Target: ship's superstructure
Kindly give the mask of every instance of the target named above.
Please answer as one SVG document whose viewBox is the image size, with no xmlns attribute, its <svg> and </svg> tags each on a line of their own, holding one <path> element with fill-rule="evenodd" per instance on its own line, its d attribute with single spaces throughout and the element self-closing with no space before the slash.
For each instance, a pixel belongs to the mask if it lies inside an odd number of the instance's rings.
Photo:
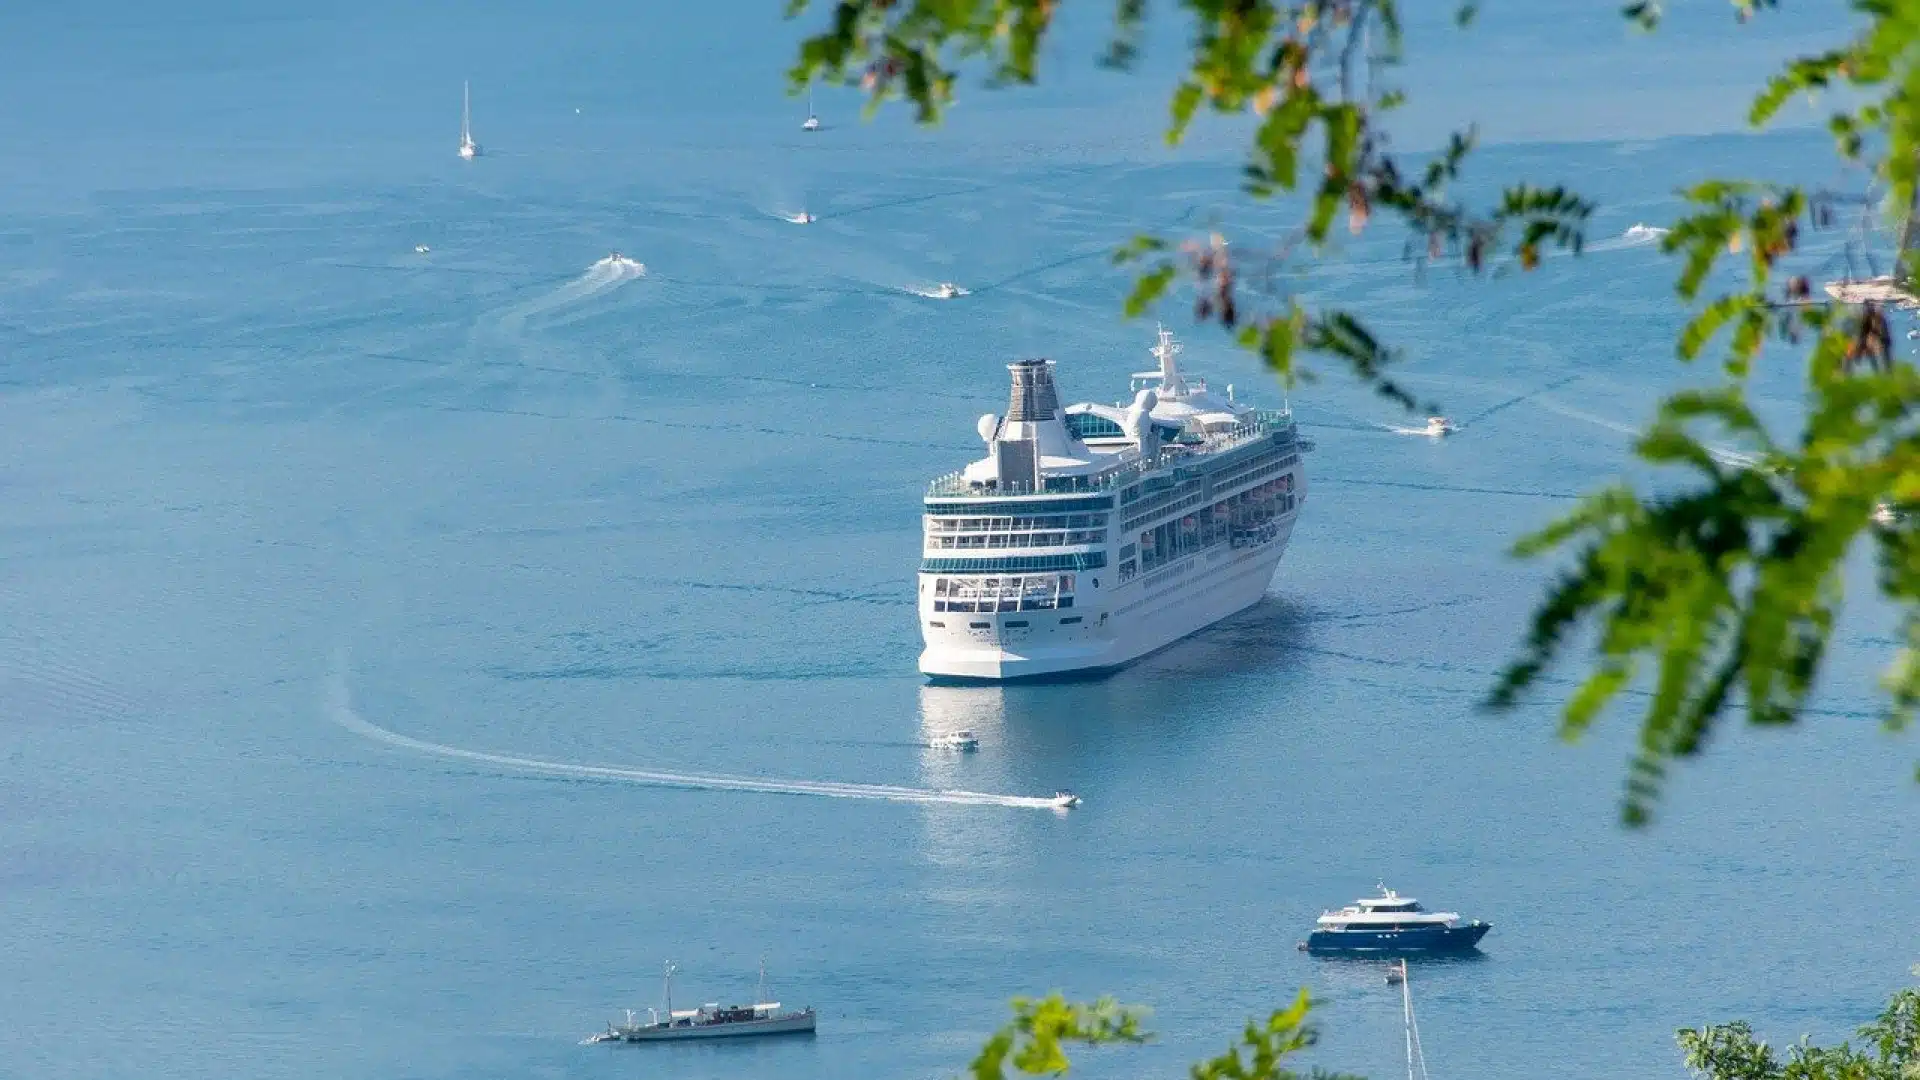
<svg viewBox="0 0 1920 1080">
<path fill-rule="evenodd" d="M 1048 359 L 1011 363 L 1011 399 L 1006 416 L 983 415 L 977 427 L 988 454 L 965 469 L 934 481 L 925 497 L 923 558 L 919 572 L 918 607 L 925 645 L 919 669 L 936 678 L 999 680 L 1115 668 L 1249 607 L 1265 594 L 1304 500 L 1303 443 L 1288 412 L 1252 408 L 1210 391 L 1204 380 L 1181 375 L 1178 345 L 1163 327 L 1155 350 L 1158 369 L 1133 375 L 1131 403 L 1060 405 Z"/>
</svg>

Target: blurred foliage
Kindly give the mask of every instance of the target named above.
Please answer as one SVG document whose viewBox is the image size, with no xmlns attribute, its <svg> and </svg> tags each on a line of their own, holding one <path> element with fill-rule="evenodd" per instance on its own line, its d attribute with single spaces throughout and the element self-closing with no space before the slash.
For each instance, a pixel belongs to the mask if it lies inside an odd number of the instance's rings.
<svg viewBox="0 0 1920 1080">
<path fill-rule="evenodd" d="M 1057 993 L 1043 999 L 1014 999 L 1014 1018 L 989 1039 L 969 1070 L 973 1080 L 1006 1080 L 1011 1076 L 1055 1076 L 1067 1072 L 1070 1064 L 1065 1051 L 1069 1045 L 1094 1046 L 1117 1043 L 1142 1043 L 1150 1038 L 1142 1027 L 1144 1011 L 1103 999 L 1091 1005 L 1070 1003 Z M 1290 1006 L 1273 1012 L 1264 1022 L 1248 1021 L 1239 1041 L 1214 1058 L 1192 1066 L 1188 1074 L 1195 1080 L 1353 1080 L 1357 1078 L 1315 1069 L 1302 1073 L 1287 1068 L 1285 1059 L 1315 1044 L 1318 1032 L 1308 1020 L 1313 1003 L 1304 989 Z"/>
<path fill-rule="evenodd" d="M 1748 1024 L 1741 1022 L 1679 1031 L 1676 1037 L 1684 1053 L 1686 1066 L 1701 1080 L 1917 1080 L 1920 1076 L 1920 991 L 1909 989 L 1896 993 L 1880 1016 L 1857 1032 L 1866 1044 L 1861 1050 L 1846 1042 L 1837 1047 L 1813 1047 L 1806 1038 L 1788 1047 L 1784 1059 L 1764 1042 L 1756 1041 Z"/>
<path fill-rule="evenodd" d="M 1696 310 L 1676 346 L 1686 364 L 1718 350 L 1718 385 L 1669 396 L 1633 450 L 1640 459 L 1692 478 L 1647 494 L 1617 483 L 1514 547 L 1519 557 L 1554 557 L 1562 567 L 1487 704 L 1511 709 L 1570 651 L 1592 650 L 1590 670 L 1563 707 L 1561 733 L 1576 738 L 1624 694 L 1643 702 L 1639 746 L 1630 768 L 1622 815 L 1630 825 L 1646 822 L 1672 759 L 1699 753 L 1717 722 L 1741 712 L 1756 725 L 1793 724 L 1804 712 L 1842 604 L 1842 564 L 1863 546 L 1878 554 L 1880 591 L 1902 611 L 1904 642 L 1884 676 L 1889 727 L 1904 725 L 1920 697 L 1920 575 L 1913 522 L 1920 505 L 1913 364 L 1896 354 L 1886 304 L 1844 306 L 1817 299 L 1812 281 L 1784 270 L 1806 231 L 1833 225 L 1833 197 L 1789 185 L 1718 179 L 1683 191 L 1688 209 L 1662 240 L 1679 264 L 1678 295 Z M 1471 126 L 1417 162 L 1392 150 L 1387 125 L 1405 95 L 1383 83 L 1401 56 L 1402 24 L 1398 0 L 1176 0 L 1191 30 L 1188 69 L 1172 92 L 1166 140 L 1177 145 L 1202 111 L 1258 118 L 1244 169 L 1244 190 L 1261 199 L 1297 193 L 1304 207 L 1271 261 L 1327 251 L 1341 218 L 1355 235 L 1385 219 L 1407 231 L 1406 256 L 1417 265 L 1449 259 L 1473 273 L 1534 268 L 1552 250 L 1580 252 L 1592 205 L 1564 187 L 1511 183 L 1491 205 L 1475 208 L 1451 194 L 1475 143 Z M 954 101 L 961 67 L 979 68 L 989 85 L 1033 84 L 1060 0 L 839 0 L 825 28 L 805 40 L 789 77 L 796 92 L 815 80 L 862 87 L 872 109 L 904 100 L 922 123 L 935 123 Z M 1402 406 L 1428 408 L 1392 379 L 1396 354 L 1351 312 L 1313 307 L 1277 288 L 1249 297 L 1240 256 L 1220 233 L 1179 240 L 1142 235 L 1118 250 L 1115 260 L 1143 266 L 1124 310 L 1137 316 L 1183 282 L 1192 285 L 1197 318 L 1216 322 L 1287 382 L 1312 376 L 1302 357 L 1320 353 Z M 1829 120 L 1838 156 L 1874 178 L 1894 216 L 1912 206 L 1920 156 L 1920 0 L 1850 0 L 1855 36 L 1827 52 L 1792 60 L 1753 100 L 1751 124 L 1764 127 L 1790 98 L 1842 87 L 1849 103 Z M 1774 435 L 1746 405 L 1746 381 L 1763 355 L 1802 358 L 1808 412 L 1798 431 Z M 1146 46 L 1146 0 L 1116 0 L 1104 63 L 1126 69 Z M 1652 0 L 1623 8 L 1629 23 L 1653 30 L 1663 12 Z M 1777 6 L 1775 0 L 1733 0 L 1737 23 Z M 1915 268 L 1903 256 L 1886 283 L 1912 291 Z M 1709 450 L 1708 434 L 1742 444 L 1741 455 Z M 1475 4 L 1455 7 L 1461 29 L 1473 23 Z M 788 17 L 803 15 L 809 0 L 790 0 Z"/>
</svg>

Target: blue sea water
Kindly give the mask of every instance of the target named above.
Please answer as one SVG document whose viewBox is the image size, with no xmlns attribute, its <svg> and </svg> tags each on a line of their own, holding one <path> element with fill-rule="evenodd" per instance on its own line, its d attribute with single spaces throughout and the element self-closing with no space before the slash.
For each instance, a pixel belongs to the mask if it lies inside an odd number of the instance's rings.
<svg viewBox="0 0 1920 1080">
<path fill-rule="evenodd" d="M 1574 747 L 1555 740 L 1551 697 L 1499 718 L 1475 711 L 1543 580 L 1504 555 L 1512 538 L 1623 471 L 1630 434 L 1678 380 L 1671 263 L 1621 233 L 1672 214 L 1676 184 L 1716 172 L 1833 177 L 1822 134 L 1739 135 L 1742 91 L 1777 57 L 1825 40 L 1836 17 L 1815 4 L 1742 31 L 1688 9 L 1660 38 L 1627 39 L 1607 4 L 1488 11 L 1454 62 L 1413 67 L 1412 145 L 1479 114 L 1491 141 L 1474 175 L 1570 181 L 1602 202 L 1588 254 L 1490 282 L 1405 265 L 1399 236 L 1376 231 L 1274 284 L 1354 308 L 1405 351 L 1404 379 L 1468 427 L 1443 443 L 1392 434 L 1411 420 L 1330 370 L 1291 399 L 1312 438 L 1310 503 L 1266 602 L 1102 682 L 987 689 L 927 687 L 917 675 L 912 589 L 921 485 L 974 455 L 973 417 L 1003 407 L 1006 360 L 1048 354 L 1069 397 L 1117 398 L 1153 327 L 1117 318 L 1126 279 L 1104 257 L 1128 232 L 1220 218 L 1247 246 L 1280 226 L 1234 196 L 1234 132 L 1207 127 L 1182 154 L 1154 143 L 1171 55 L 1131 80 L 1080 67 L 1098 20 L 1070 26 L 1059 79 L 1038 91 L 970 97 L 947 128 L 922 133 L 891 113 L 863 127 L 847 94 L 820 96 L 826 131 L 805 137 L 778 80 L 800 31 L 764 13 L 644 5 L 336 7 L 289 17 L 202 0 L 175 8 L 43 4 L 1 14 L 0 196 L 0 1014 L 0 1075 L 27 1077 L 939 1077 L 957 1073 L 1017 992 L 1110 993 L 1154 1007 L 1155 1045 L 1086 1055 L 1075 1074 L 1171 1077 L 1305 985 L 1325 1002 L 1315 1063 L 1387 1078 L 1403 1069 L 1399 1002 L 1375 965 L 1310 960 L 1294 948 L 1321 910 L 1387 883 L 1495 926 L 1481 960 L 1415 967 L 1425 1049 L 1440 1075 L 1679 1075 L 1672 1028 L 1744 1016 L 1770 1039 L 1838 1038 L 1871 1015 L 1920 954 L 1910 743 L 1878 732 L 1871 678 L 1889 654 L 1891 621 L 1862 566 L 1818 717 L 1797 732 L 1727 731 L 1702 765 L 1679 768 L 1656 830 L 1627 835 L 1612 824 L 1631 733 L 1623 715 Z M 620 1008 L 655 1003 L 661 961 L 679 961 L 681 1002 L 739 999 L 764 954 L 779 998 L 822 1010 L 814 1040 L 614 1049 L 575 1045 Z M 1080 811 L 682 789 L 432 756 L 367 738 L 363 724 L 464 751 L 626 769 L 1034 795 L 1075 788 Z M 1272 378 L 1173 304 L 1191 367 L 1277 405 Z M 1761 410 L 1791 422 L 1799 374 L 1782 352 L 1755 376 Z M 453 157 L 460 79 L 473 78 L 481 161 Z M 982 738 L 977 755 L 928 751 L 925 737 L 966 726 Z M 911 292 L 945 278 L 975 291 L 947 304 Z M 644 276 L 595 267 L 611 248 L 645 264 Z M 1841 249 L 1828 234 L 1802 260 L 1812 269 Z"/>
</svg>

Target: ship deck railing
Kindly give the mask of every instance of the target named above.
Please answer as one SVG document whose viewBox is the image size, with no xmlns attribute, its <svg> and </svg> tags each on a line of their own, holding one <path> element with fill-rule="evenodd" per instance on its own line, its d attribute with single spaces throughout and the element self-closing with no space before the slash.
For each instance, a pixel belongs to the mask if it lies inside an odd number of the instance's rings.
<svg viewBox="0 0 1920 1080">
<path fill-rule="evenodd" d="M 1267 437 L 1278 431 L 1293 431 L 1293 421 L 1289 410 L 1259 409 L 1254 412 L 1253 418 L 1236 426 L 1229 431 L 1211 434 L 1188 443 L 1176 443 L 1165 447 L 1152 459 L 1137 458 L 1098 474 L 1043 477 L 1040 484 L 1006 484 L 988 488 L 967 482 L 964 471 L 951 472 L 932 481 L 927 490 L 927 497 L 981 496 L 1000 497 L 1039 495 L 1071 495 L 1109 492 L 1130 483 L 1146 474 L 1170 468 L 1196 450 L 1218 454 Z"/>
</svg>

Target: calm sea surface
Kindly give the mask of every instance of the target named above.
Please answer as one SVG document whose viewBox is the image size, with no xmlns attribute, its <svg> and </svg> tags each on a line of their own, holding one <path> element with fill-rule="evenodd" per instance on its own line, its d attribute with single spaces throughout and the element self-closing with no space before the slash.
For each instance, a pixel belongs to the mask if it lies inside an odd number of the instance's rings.
<svg viewBox="0 0 1920 1080">
<path fill-rule="evenodd" d="M 1312 961 L 1294 948 L 1319 913 L 1378 881 L 1495 926 L 1478 961 L 1416 966 L 1413 985 L 1436 1077 L 1679 1076 L 1674 1027 L 1745 1016 L 1770 1039 L 1837 1038 L 1870 1016 L 1920 955 L 1911 743 L 1878 732 L 1870 679 L 1890 650 L 1890 612 L 1863 606 L 1844 628 L 1818 722 L 1799 733 L 1727 732 L 1703 766 L 1680 768 L 1657 830 L 1629 837 L 1612 825 L 1631 733 L 1621 717 L 1579 747 L 1555 741 L 1551 699 L 1500 718 L 1475 711 L 1543 580 L 1504 557 L 1510 540 L 1621 472 L 1631 434 L 1675 379 L 1672 265 L 1624 230 L 1673 215 L 1675 185 L 1718 171 L 1832 179 L 1823 135 L 1735 136 L 1741 87 L 1822 24 L 1818 4 L 1740 44 L 1723 17 L 1631 42 L 1603 3 L 1486 14 L 1472 77 L 1410 123 L 1492 116 L 1480 177 L 1574 182 L 1603 201 L 1588 254 L 1494 283 L 1410 270 L 1390 232 L 1348 241 L 1333 265 L 1272 282 L 1358 311 L 1405 350 L 1404 377 L 1467 429 L 1443 443 L 1393 433 L 1412 420 L 1335 373 L 1291 397 L 1309 436 L 1311 501 L 1266 601 L 1103 682 L 998 689 L 928 688 L 917 675 L 912 585 L 923 483 L 976 455 L 975 416 L 1004 408 L 1007 360 L 1050 355 L 1068 398 L 1119 399 L 1154 330 L 1116 315 L 1126 278 L 1105 257 L 1130 232 L 1219 217 L 1251 251 L 1282 224 L 1239 203 L 1230 131 L 1177 156 L 1152 145 L 1170 56 L 1130 83 L 1078 67 L 1029 97 L 983 97 L 935 134 L 822 95 L 827 131 L 806 137 L 777 80 L 798 33 L 767 12 L 593 6 L 479 15 L 356 5 L 296 20 L 205 2 L 164 16 L 147 7 L 41 5 L 0 20 L 0 544 L 0 1075 L 24 1077 L 940 1077 L 956 1074 L 1017 992 L 1111 993 L 1155 1008 L 1156 1046 L 1088 1055 L 1075 1076 L 1173 1076 L 1304 985 L 1325 1000 L 1318 1063 L 1390 1079 L 1403 1069 L 1399 1000 L 1373 964 Z M 657 1003 L 661 962 L 680 963 L 679 1003 L 741 999 L 763 954 L 780 1000 L 820 1008 L 817 1039 L 617 1049 L 575 1045 L 620 1008 Z M 1076 789 L 1080 811 L 684 789 L 420 752 L 379 732 L 459 750 L 611 769 L 1033 795 Z M 1279 386 L 1174 304 L 1189 368 L 1272 406 Z M 1783 353 L 1756 376 L 1760 408 L 1790 422 L 1799 374 Z M 481 161 L 454 158 L 460 78 L 472 77 Z M 977 755 L 928 751 L 927 736 L 965 726 L 982 739 Z M 950 278 L 974 294 L 946 304 L 913 293 Z M 1819 236 L 1809 270 L 1841 248 Z M 646 271 L 598 263 L 616 248 Z"/>
</svg>

